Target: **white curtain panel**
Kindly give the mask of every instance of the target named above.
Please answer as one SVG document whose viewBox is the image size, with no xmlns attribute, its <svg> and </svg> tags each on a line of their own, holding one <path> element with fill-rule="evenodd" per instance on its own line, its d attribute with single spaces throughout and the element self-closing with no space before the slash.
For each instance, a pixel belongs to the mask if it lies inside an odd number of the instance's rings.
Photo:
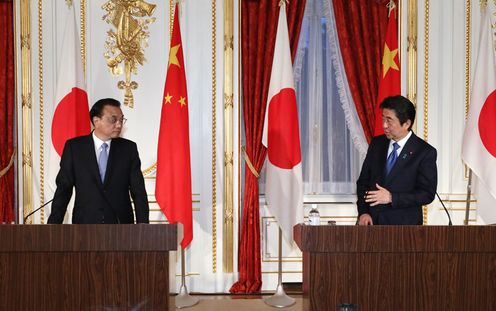
<svg viewBox="0 0 496 311">
<path fill-rule="evenodd" d="M 305 194 L 353 194 L 355 190 L 355 183 L 358 176 L 361 159 L 365 154 L 368 146 L 350 93 L 340 51 L 332 5 L 329 0 L 308 0 L 303 21 L 294 68 L 295 82 L 299 111 L 303 166 L 303 173 Z"/>
</svg>

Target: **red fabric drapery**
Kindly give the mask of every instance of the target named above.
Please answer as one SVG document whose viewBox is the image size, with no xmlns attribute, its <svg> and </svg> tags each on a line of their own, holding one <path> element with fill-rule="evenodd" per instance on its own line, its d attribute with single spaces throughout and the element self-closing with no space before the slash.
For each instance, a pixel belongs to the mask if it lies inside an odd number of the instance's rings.
<svg viewBox="0 0 496 311">
<path fill-rule="evenodd" d="M 279 8 L 277 0 L 242 0 L 242 19 L 241 23 L 242 31 L 242 61 L 243 113 L 245 127 L 246 145 L 246 151 L 255 169 L 259 172 L 263 165 L 266 155 L 266 149 L 261 143 L 271 70 L 274 50 Z M 258 179 L 252 173 L 249 168 L 245 165 L 245 183 L 243 211 L 238 260 L 239 280 L 230 289 L 231 293 L 254 293 L 260 291 L 261 285 L 260 238 L 259 193 Z M 291 0 L 287 7 L 288 26 L 292 56 L 294 60 L 306 0 Z"/>
<path fill-rule="evenodd" d="M 11 223 L 14 219 L 14 168 L 11 161 L 14 151 L 13 131 L 15 90 L 14 59 L 13 20 L 13 9 L 12 2 L 0 2 L 0 40 L 0 223 Z"/>
<path fill-rule="evenodd" d="M 388 1 L 366 0 L 355 1 L 345 0 L 333 0 L 333 4 L 339 41 L 349 87 L 368 143 L 373 136 L 375 121 L 375 105 L 378 93 L 379 79 L 381 72 L 382 52 L 387 26 L 388 9 L 384 3 Z"/>
</svg>

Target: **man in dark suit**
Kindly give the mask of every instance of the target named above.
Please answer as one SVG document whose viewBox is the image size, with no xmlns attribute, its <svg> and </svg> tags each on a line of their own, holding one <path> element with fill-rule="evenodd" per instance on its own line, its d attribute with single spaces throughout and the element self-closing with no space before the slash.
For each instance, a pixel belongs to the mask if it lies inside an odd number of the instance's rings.
<svg viewBox="0 0 496 311">
<path fill-rule="evenodd" d="M 134 217 L 130 197 L 133 198 L 137 223 L 149 223 L 149 207 L 137 147 L 135 143 L 119 136 L 126 120 L 120 108 L 120 102 L 114 99 L 108 98 L 97 101 L 91 109 L 90 117 L 94 130 L 90 135 L 77 137 L 66 142 L 61 159 L 59 172 L 56 179 L 57 187 L 52 205 L 52 211 L 47 223 L 62 223 L 74 188 L 76 193 L 72 220 L 72 224 L 123 223 L 134 223 Z"/>
<path fill-rule="evenodd" d="M 359 225 L 391 225 L 395 224 L 414 225 L 419 225 L 423 224 L 422 206 L 431 203 L 435 197 L 437 182 L 436 149 L 410 131 L 415 118 L 415 107 L 408 99 L 402 96 L 387 97 L 381 104 L 384 135 L 377 136 L 372 139 L 357 182 L 357 193 L 358 221 Z"/>
</svg>

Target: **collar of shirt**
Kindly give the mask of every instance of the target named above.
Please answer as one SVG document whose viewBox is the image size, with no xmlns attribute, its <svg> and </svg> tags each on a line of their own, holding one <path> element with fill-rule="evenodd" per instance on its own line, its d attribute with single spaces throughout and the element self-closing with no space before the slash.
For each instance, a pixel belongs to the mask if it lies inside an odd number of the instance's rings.
<svg viewBox="0 0 496 311">
<path fill-rule="evenodd" d="M 399 148 L 397 150 L 397 155 L 399 156 L 402 150 L 402 149 L 408 140 L 411 136 L 412 135 L 412 131 L 409 131 L 407 135 L 405 137 L 398 141 L 397 142 L 391 139 L 389 145 L 387 156 L 392 152 L 394 148 L 393 145 L 396 142 L 399 146 Z"/>
<path fill-rule="evenodd" d="M 96 136 L 94 132 L 92 134 L 94 143 L 95 151 L 98 160 L 99 153 L 101 152 L 101 147 L 104 142 L 107 143 L 108 147 L 107 149 L 107 153 L 109 153 L 111 145 L 111 139 L 106 141 L 104 141 L 100 139 Z"/>
</svg>

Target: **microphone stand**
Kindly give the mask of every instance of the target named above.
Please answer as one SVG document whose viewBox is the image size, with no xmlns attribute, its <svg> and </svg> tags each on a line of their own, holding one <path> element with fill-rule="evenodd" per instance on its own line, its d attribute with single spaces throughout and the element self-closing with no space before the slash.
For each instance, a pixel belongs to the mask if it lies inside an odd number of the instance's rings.
<svg viewBox="0 0 496 311">
<path fill-rule="evenodd" d="M 46 202 L 43 204 L 38 208 L 33 211 L 24 217 L 23 222 L 23 224 L 26 224 L 26 220 L 35 213 L 53 201 L 53 197 L 52 199 L 47 202 Z"/>
<path fill-rule="evenodd" d="M 437 196 L 445 211 L 448 217 L 449 221 L 448 225 L 451 226 L 452 226 L 452 221 L 449 213 L 447 209 L 444 204 L 436 190 L 436 196 Z"/>
<path fill-rule="evenodd" d="M 441 204 L 442 205 L 444 210 L 448 217 L 449 222 L 448 225 L 451 226 L 452 226 L 452 221 L 449 213 L 438 193 L 436 188 L 435 190 L 435 194 L 439 200 Z M 420 170 L 418 172 L 426 179 L 430 186 L 430 181 L 426 175 Z"/>
</svg>

